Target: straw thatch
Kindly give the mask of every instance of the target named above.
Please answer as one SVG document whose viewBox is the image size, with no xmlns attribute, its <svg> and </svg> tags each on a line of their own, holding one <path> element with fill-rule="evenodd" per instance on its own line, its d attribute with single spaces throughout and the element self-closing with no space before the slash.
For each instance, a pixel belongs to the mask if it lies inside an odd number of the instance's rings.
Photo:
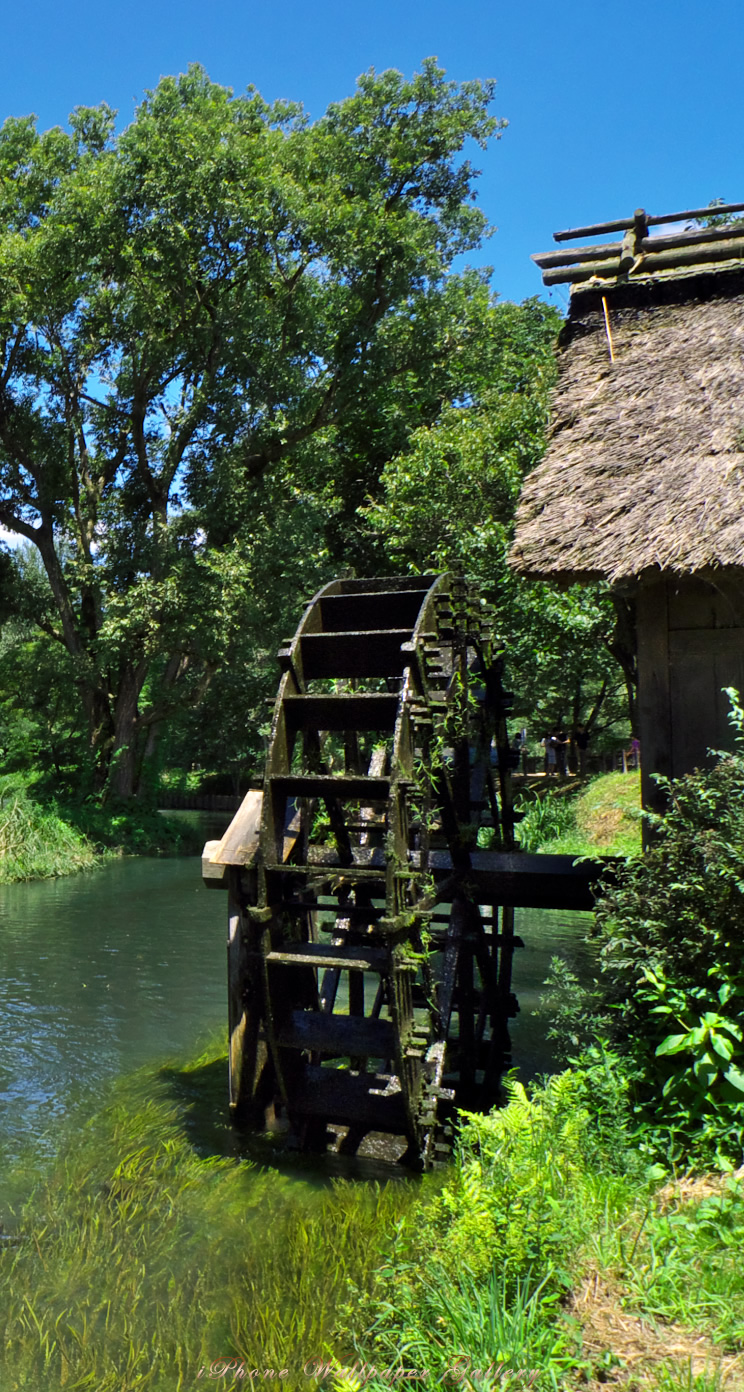
<svg viewBox="0 0 744 1392">
<path fill-rule="evenodd" d="M 744 270 L 699 274 L 674 281 L 649 279 L 602 290 L 575 289 L 559 352 L 560 372 L 554 399 L 549 446 L 543 461 L 526 480 L 520 501 L 511 563 L 520 573 L 566 580 L 605 576 L 613 583 L 657 571 L 688 573 L 744 564 Z M 615 360 L 612 364 L 601 295 L 605 294 Z"/>
</svg>

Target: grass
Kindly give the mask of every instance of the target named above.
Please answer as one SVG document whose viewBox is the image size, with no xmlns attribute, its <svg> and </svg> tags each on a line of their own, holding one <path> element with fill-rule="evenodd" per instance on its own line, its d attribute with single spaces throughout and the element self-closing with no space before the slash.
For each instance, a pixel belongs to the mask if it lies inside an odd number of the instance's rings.
<svg viewBox="0 0 744 1392">
<path fill-rule="evenodd" d="M 172 855 L 194 853 L 200 851 L 203 838 L 199 828 L 161 814 L 154 808 L 138 803 L 109 803 L 101 807 L 95 798 L 63 805 L 38 801 L 24 776 L 19 774 L 0 775 L 0 883 L 64 876 L 94 867 L 101 859 L 111 855 Z"/>
<path fill-rule="evenodd" d="M 44 808 L 30 798 L 22 779 L 15 775 L 0 776 L 0 883 L 54 877 L 73 873 L 93 866 L 96 862 L 96 850 L 81 833 L 62 819 L 55 808 Z"/>
<path fill-rule="evenodd" d="M 743 1176 L 674 1177 L 646 1168 L 641 1150 L 632 1142 L 619 1081 L 605 1065 L 552 1077 L 529 1098 L 516 1084 L 511 1087 L 509 1105 L 488 1117 L 465 1116 L 457 1164 L 438 1196 L 424 1195 L 400 1224 L 391 1258 L 382 1267 L 371 1296 L 362 1294 L 346 1310 L 352 1330 L 361 1310 L 366 1331 L 355 1345 L 367 1368 L 427 1371 L 416 1385 L 432 1389 L 455 1382 L 472 1392 L 613 1386 L 655 1392 L 721 1392 L 744 1387 L 744 1276 L 740 1258 L 744 1228 Z M 363 1379 L 370 1392 L 384 1392 L 391 1374 Z M 340 1381 L 346 1392 L 357 1392 L 363 1381 L 350 1375 Z"/>
<path fill-rule="evenodd" d="M 15 1215 L 6 1210 L 0 1253 L 0 1385 L 5 1392 L 63 1388 L 112 1392 L 171 1392 L 213 1382 L 231 1392 L 257 1383 L 250 1370 L 288 1370 L 285 1378 L 259 1378 L 259 1385 L 371 1392 L 413 1383 L 425 1392 L 454 1384 L 470 1392 L 554 1392 L 608 1384 L 657 1392 L 731 1392 L 744 1386 L 744 1267 L 744 1197 L 741 1176 L 675 1177 L 648 1170 L 628 1131 L 621 1084 L 611 1066 L 557 1075 L 528 1095 L 512 1084 L 509 1105 L 487 1117 L 465 1115 L 456 1163 L 440 1180 L 386 1184 L 333 1180 L 301 1158 L 279 1170 L 269 1141 L 242 1144 L 224 1120 L 225 1058 L 214 1048 L 186 1066 L 144 1070 L 116 1086 L 106 1106 L 74 1135 Z"/>
<path fill-rule="evenodd" d="M 526 849 L 556 854 L 629 856 L 641 854 L 640 774 L 636 772 L 599 775 L 577 794 L 567 794 L 562 790 L 541 794 L 527 806 L 527 815 L 520 825 L 520 836 Z"/>
</svg>

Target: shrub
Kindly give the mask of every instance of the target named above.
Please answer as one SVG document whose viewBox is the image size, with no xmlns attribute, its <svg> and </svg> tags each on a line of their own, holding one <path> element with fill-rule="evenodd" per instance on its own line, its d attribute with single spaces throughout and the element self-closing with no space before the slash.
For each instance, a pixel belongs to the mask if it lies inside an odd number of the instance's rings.
<svg viewBox="0 0 744 1392">
<path fill-rule="evenodd" d="M 595 1005 L 602 1017 L 602 1028 L 630 1062 L 637 1076 L 638 1107 L 658 1136 L 663 1135 L 673 1158 L 696 1153 L 724 1164 L 741 1161 L 744 1144 L 744 745 L 741 741 L 743 714 L 735 699 L 733 717 L 741 735 L 736 753 L 719 755 L 713 768 L 670 782 L 661 779 L 670 803 L 665 818 L 652 817 L 654 840 L 644 859 L 625 864 L 596 907 L 596 933 L 600 949 L 601 979 Z"/>
<path fill-rule="evenodd" d="M 593 1232 L 615 1231 L 639 1188 L 617 1164 L 628 1148 L 603 1133 L 603 1112 L 608 1101 L 618 1126 L 626 1113 L 622 1086 L 612 1068 L 599 1058 L 588 1070 L 565 1071 L 534 1088 L 530 1097 L 514 1078 L 506 1082 L 507 1104 L 485 1116 L 461 1112 L 456 1162 L 437 1196 L 422 1199 L 401 1222 L 389 1261 L 381 1263 L 372 1296 L 359 1292 L 346 1312 L 359 1356 L 378 1366 L 432 1368 L 432 1385 L 439 1385 L 443 1368 L 502 1364 L 494 1378 L 461 1383 L 491 1389 L 519 1380 L 519 1370 L 533 1370 L 536 1388 L 553 1388 L 580 1362 L 576 1338 L 561 1316 L 561 1305 L 576 1259 Z"/>
</svg>

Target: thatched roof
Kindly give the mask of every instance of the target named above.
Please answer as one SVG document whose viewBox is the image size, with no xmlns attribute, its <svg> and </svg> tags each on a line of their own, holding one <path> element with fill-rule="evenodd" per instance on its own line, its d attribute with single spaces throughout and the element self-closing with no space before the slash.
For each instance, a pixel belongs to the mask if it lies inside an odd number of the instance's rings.
<svg viewBox="0 0 744 1392">
<path fill-rule="evenodd" d="M 566 580 L 604 576 L 613 582 L 661 570 L 687 573 L 744 564 L 744 265 L 727 262 L 650 275 L 638 264 L 638 274 L 574 285 L 570 313 L 559 344 L 559 380 L 553 403 L 549 445 L 543 461 L 524 482 L 510 562 L 520 573 Z"/>
</svg>

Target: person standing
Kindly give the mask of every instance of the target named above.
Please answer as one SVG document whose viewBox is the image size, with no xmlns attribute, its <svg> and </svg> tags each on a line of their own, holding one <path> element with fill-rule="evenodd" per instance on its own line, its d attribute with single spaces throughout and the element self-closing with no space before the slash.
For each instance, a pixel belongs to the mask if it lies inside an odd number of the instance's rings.
<svg viewBox="0 0 744 1392">
<path fill-rule="evenodd" d="M 587 766 L 587 754 L 590 735 L 588 730 L 585 725 L 581 724 L 576 727 L 574 738 L 578 753 L 579 775 L 582 779 L 586 776 Z"/>
<path fill-rule="evenodd" d="M 555 753 L 555 759 L 558 773 L 561 778 L 565 777 L 566 771 L 566 754 L 567 746 L 569 742 L 566 734 L 562 727 L 557 727 L 552 731 L 551 740 Z"/>
</svg>

